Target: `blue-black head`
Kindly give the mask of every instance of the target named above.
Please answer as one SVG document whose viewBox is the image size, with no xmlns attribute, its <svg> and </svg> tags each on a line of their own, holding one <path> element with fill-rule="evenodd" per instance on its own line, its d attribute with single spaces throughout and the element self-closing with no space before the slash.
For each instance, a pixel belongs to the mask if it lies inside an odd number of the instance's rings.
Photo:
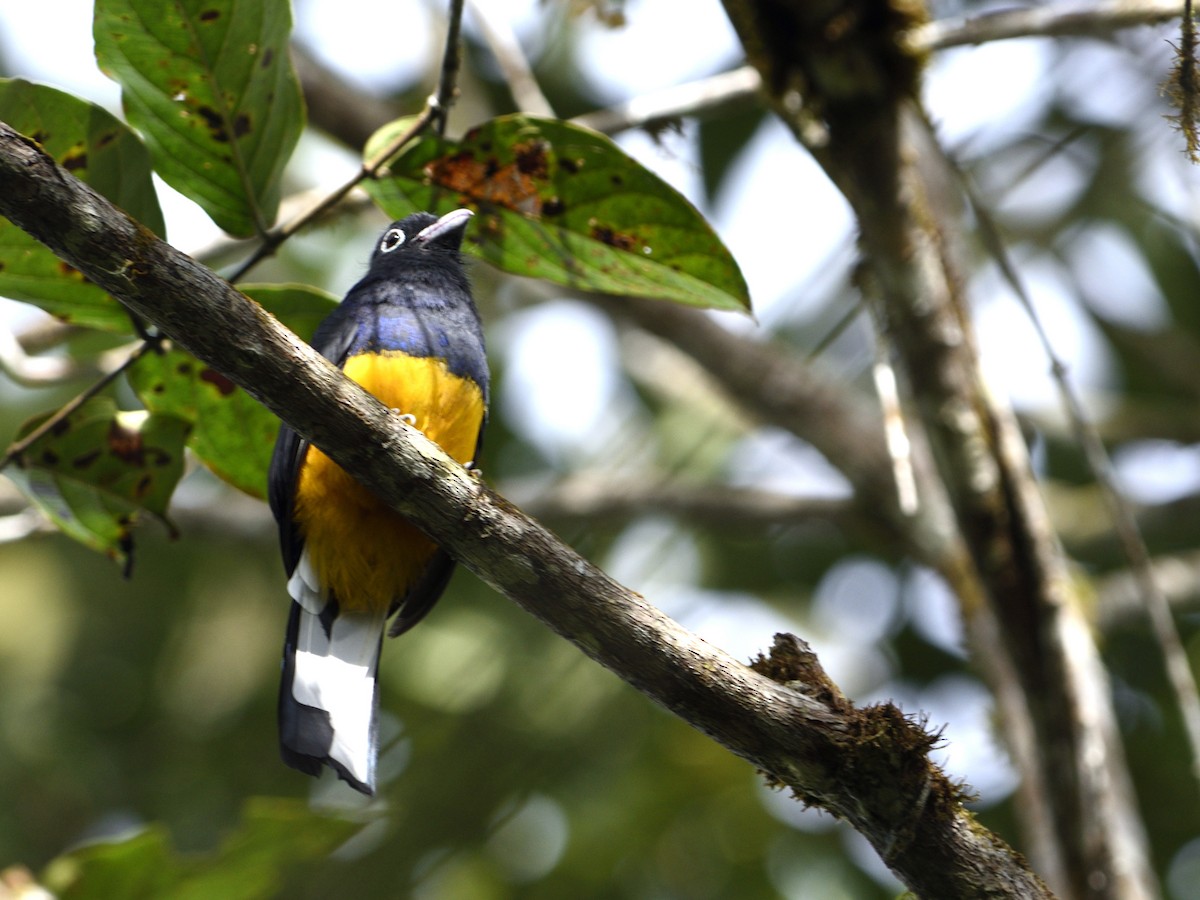
<svg viewBox="0 0 1200 900">
<path fill-rule="evenodd" d="M 439 217 L 426 212 L 415 213 L 391 224 L 380 237 L 371 258 L 371 265 L 403 266 L 414 264 L 448 262 L 458 263 L 460 259 L 460 249 L 466 227 L 473 214 L 471 210 L 459 209 Z"/>
</svg>

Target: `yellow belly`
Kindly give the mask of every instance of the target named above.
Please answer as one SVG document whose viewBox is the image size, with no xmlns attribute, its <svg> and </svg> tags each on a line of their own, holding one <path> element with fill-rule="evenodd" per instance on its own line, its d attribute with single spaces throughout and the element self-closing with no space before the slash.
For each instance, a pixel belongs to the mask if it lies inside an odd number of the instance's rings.
<svg viewBox="0 0 1200 900">
<path fill-rule="evenodd" d="M 294 512 L 320 583 L 331 590 L 344 610 L 383 610 L 403 596 L 425 568 L 436 550 L 435 544 L 359 484 L 315 446 L 310 446 L 300 468 Z M 473 381 L 451 374 L 441 360 L 391 354 L 353 356 L 344 367 L 345 374 L 400 414 L 414 417 L 411 422 L 461 464 L 473 460 L 484 410 L 481 390 Z"/>
</svg>

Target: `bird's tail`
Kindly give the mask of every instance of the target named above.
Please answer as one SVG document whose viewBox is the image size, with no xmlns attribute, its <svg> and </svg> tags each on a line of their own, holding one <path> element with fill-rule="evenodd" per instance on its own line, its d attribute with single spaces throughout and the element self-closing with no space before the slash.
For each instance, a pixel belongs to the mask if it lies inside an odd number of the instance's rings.
<svg viewBox="0 0 1200 900">
<path fill-rule="evenodd" d="M 323 764 L 332 767 L 341 779 L 368 796 L 374 794 L 377 751 L 377 669 L 386 614 L 340 611 L 336 600 L 329 600 L 318 608 L 311 594 L 292 604 L 284 649 L 279 706 L 281 754 L 287 765 L 312 775 L 318 775 Z"/>
</svg>

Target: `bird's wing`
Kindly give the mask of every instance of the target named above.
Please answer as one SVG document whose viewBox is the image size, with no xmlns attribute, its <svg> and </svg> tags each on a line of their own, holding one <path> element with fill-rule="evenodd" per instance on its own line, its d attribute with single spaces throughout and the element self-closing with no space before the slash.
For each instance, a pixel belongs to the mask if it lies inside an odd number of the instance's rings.
<svg viewBox="0 0 1200 900">
<path fill-rule="evenodd" d="M 291 577 L 300 559 L 303 549 L 303 539 L 295 525 L 293 516 L 296 484 L 300 465 L 310 443 L 285 424 L 281 424 L 268 472 L 268 498 L 270 507 L 278 525 L 282 555 L 287 575 Z M 359 325 L 353 317 L 342 312 L 345 307 L 339 307 L 321 324 L 313 338 L 312 346 L 323 356 L 336 365 L 342 366 L 357 336 Z"/>
</svg>

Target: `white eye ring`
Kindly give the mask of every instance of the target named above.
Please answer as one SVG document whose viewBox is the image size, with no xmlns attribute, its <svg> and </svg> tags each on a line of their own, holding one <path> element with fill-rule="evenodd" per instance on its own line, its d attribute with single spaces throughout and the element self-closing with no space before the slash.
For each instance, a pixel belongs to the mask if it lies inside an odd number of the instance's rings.
<svg viewBox="0 0 1200 900">
<path fill-rule="evenodd" d="M 384 253 L 389 253 L 403 245 L 406 239 L 405 233 L 400 228 L 392 228 L 385 233 L 380 244 L 380 251 Z"/>
</svg>

